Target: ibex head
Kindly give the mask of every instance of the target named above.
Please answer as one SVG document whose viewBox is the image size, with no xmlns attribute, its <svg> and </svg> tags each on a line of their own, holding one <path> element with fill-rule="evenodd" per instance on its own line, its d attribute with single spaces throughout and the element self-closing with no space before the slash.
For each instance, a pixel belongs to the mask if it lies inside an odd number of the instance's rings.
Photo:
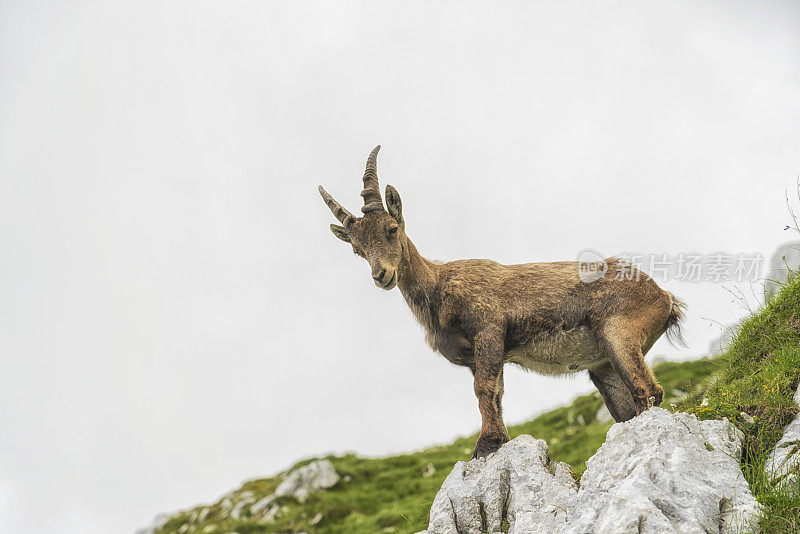
<svg viewBox="0 0 800 534">
<path fill-rule="evenodd" d="M 367 260 L 370 264 L 372 277 L 378 287 L 388 290 L 393 289 L 397 284 L 405 234 L 400 195 L 390 184 L 386 186 L 385 195 L 387 211 L 384 207 L 379 190 L 377 174 L 377 156 L 380 145 L 373 149 L 368 158 L 363 178 L 364 188 L 361 193 L 364 200 L 361 210 L 364 215 L 357 218 L 338 203 L 319 185 L 319 191 L 323 199 L 342 225 L 330 225 L 331 230 L 336 237 L 351 244 L 354 252 Z"/>
</svg>

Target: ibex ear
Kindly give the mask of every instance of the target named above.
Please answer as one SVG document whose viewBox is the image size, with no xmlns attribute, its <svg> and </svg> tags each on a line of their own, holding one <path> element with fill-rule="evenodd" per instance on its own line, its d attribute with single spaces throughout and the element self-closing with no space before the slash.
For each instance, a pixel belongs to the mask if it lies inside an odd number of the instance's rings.
<svg viewBox="0 0 800 534">
<path fill-rule="evenodd" d="M 385 200 L 389 214 L 393 217 L 402 228 L 404 228 L 404 221 L 402 217 L 402 203 L 398 192 L 393 186 L 387 185 L 385 189 Z"/>
<path fill-rule="evenodd" d="M 339 239 L 346 242 L 350 243 L 351 241 L 350 237 L 344 227 L 334 224 L 330 224 L 330 228 L 333 234 Z"/>
</svg>

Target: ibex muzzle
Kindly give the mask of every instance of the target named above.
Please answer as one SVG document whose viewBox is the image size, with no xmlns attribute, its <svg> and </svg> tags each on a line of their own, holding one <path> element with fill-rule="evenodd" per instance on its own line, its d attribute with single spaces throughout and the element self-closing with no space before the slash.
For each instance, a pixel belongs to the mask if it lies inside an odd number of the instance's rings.
<svg viewBox="0 0 800 534">
<path fill-rule="evenodd" d="M 400 197 L 392 185 L 385 188 L 385 208 L 378 188 L 377 161 L 378 146 L 369 154 L 363 179 L 363 217 L 355 217 L 319 186 L 321 196 L 342 225 L 331 225 L 331 231 L 340 239 L 351 244 L 354 252 L 368 260 L 375 285 L 388 290 L 398 286 L 418 321 L 425 327 L 429 345 L 451 362 L 471 369 L 483 423 L 473 457 L 481 457 L 493 452 L 509 439 L 502 417 L 503 364 L 514 363 L 541 373 L 555 375 L 587 371 L 613 417 L 622 422 L 661 402 L 664 393 L 644 361 L 644 355 L 664 332 L 680 337 L 679 325 L 685 304 L 659 287 L 651 278 L 615 258 L 605 259 L 606 269 L 588 281 L 582 280 L 578 261 L 503 265 L 490 260 L 478 259 L 436 263 L 422 257 L 406 234 Z"/>
<path fill-rule="evenodd" d="M 388 270 L 380 265 L 372 268 L 372 276 L 376 285 L 381 288 L 387 290 L 393 289 L 396 285 L 397 273 L 396 269 Z"/>
</svg>

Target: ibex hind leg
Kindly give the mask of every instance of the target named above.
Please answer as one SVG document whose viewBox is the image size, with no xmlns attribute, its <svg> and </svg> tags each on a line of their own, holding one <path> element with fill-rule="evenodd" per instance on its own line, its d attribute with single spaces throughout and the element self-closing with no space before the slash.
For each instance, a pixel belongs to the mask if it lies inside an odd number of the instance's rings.
<svg viewBox="0 0 800 534">
<path fill-rule="evenodd" d="M 613 369 L 620 377 L 632 396 L 637 416 L 649 407 L 649 399 L 653 397 L 653 405 L 659 406 L 663 397 L 663 390 L 657 383 L 654 376 L 644 360 L 643 348 L 649 348 L 648 344 L 653 330 L 647 323 L 647 316 L 644 312 L 640 317 L 632 318 L 616 317 L 610 318 L 600 330 L 598 336 L 598 341 L 601 349 L 610 360 Z"/>
<path fill-rule="evenodd" d="M 620 376 L 614 369 L 610 363 L 605 363 L 597 368 L 589 371 L 590 378 L 600 393 L 608 410 L 616 422 L 621 422 L 629 420 L 637 415 L 636 408 L 630 391 Z"/>
<path fill-rule="evenodd" d="M 502 415 L 501 397 L 503 392 L 503 337 L 502 332 L 494 330 L 487 330 L 474 337 L 475 356 L 474 388 L 482 418 L 482 428 L 472 458 L 480 458 L 497 451 L 502 445 L 510 440 L 507 430 L 503 422 Z"/>
</svg>

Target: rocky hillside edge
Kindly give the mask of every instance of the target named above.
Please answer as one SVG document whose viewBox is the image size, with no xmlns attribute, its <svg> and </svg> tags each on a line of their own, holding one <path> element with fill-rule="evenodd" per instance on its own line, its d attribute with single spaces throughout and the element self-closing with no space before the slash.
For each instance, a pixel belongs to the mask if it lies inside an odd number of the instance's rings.
<svg viewBox="0 0 800 534">
<path fill-rule="evenodd" d="M 800 485 L 796 463 L 787 463 L 781 455 L 796 452 L 799 442 L 788 432 L 799 425 L 788 427 L 785 439 L 782 430 L 794 420 L 798 410 L 793 398 L 800 376 L 800 282 L 790 276 L 788 284 L 772 296 L 767 305 L 741 324 L 721 357 L 713 360 L 660 364 L 653 369 L 668 395 L 661 407 L 670 412 L 689 412 L 701 421 L 726 419 L 741 432 L 741 452 L 739 463 L 750 490 L 761 504 L 759 516 L 762 532 L 800 531 Z M 214 504 L 199 507 L 162 518 L 156 531 L 162 533 L 221 532 L 308 532 L 331 533 L 418 532 L 428 526 L 428 511 L 447 474 L 455 463 L 468 457 L 476 437 L 472 436 L 415 453 L 376 459 L 363 459 L 350 455 L 328 458 L 342 479 L 332 488 L 310 494 L 304 502 L 291 495 L 278 496 L 271 502 L 280 506 L 269 522 L 244 507 L 236 518 L 231 510 L 240 497 L 261 499 L 274 494 L 287 473 L 271 478 L 251 481 Z M 583 473 L 586 460 L 596 452 L 611 424 L 603 419 L 602 401 L 595 394 L 580 397 L 570 405 L 551 411 L 527 423 L 509 427 L 512 437 L 527 434 L 547 440 L 550 458 L 570 464 L 575 479 Z M 766 468 L 768 464 L 786 467 L 780 472 Z M 772 450 L 781 441 L 776 453 Z"/>
</svg>

